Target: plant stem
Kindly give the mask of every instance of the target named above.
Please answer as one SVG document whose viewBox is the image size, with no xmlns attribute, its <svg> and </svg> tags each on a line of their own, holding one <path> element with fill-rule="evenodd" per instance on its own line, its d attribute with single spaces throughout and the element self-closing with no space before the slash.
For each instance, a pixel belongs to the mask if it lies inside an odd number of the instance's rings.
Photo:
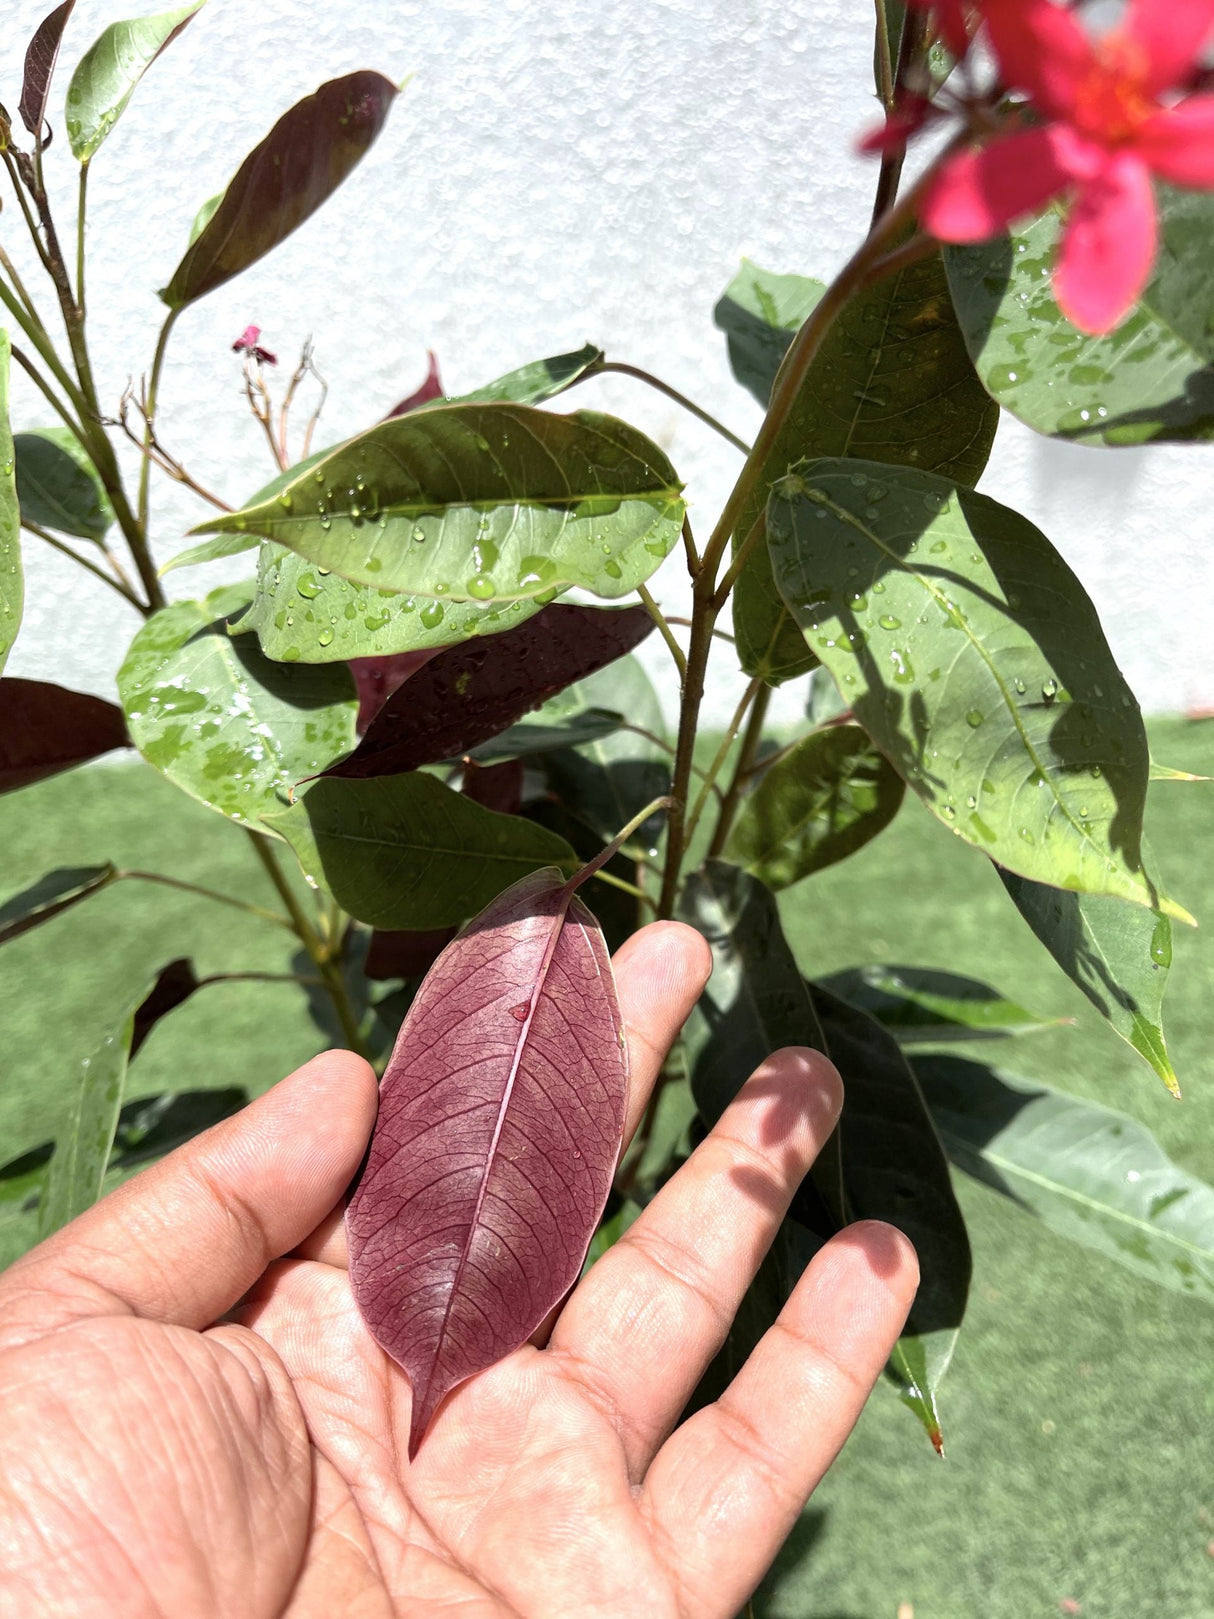
<svg viewBox="0 0 1214 1619">
<path fill-rule="evenodd" d="M 294 932 L 292 922 L 285 916 L 212 889 L 171 877 L 165 874 L 140 870 L 119 870 L 116 874 L 116 879 L 145 881 L 209 899 L 241 911 Z"/>
<path fill-rule="evenodd" d="M 737 549 L 714 595 L 713 602 L 714 610 L 719 612 L 728 599 L 733 587 L 754 550 L 764 540 L 766 528 L 766 512 L 765 507 L 759 514 L 743 542 Z"/>
<path fill-rule="evenodd" d="M 565 892 L 572 893 L 591 877 L 604 875 L 602 869 L 620 850 L 631 836 L 651 817 L 661 809 L 671 809 L 670 797 L 662 796 L 653 800 L 629 820 L 625 827 L 593 857 L 576 871 L 565 885 Z M 630 891 L 632 885 L 625 885 Z"/>
<path fill-rule="evenodd" d="M 145 445 L 150 448 L 152 431 L 154 423 L 160 379 L 164 363 L 168 340 L 180 310 L 174 309 L 169 311 L 159 332 L 144 403 L 146 423 Z M 137 512 L 139 526 L 143 534 L 147 534 L 150 500 L 150 460 L 145 456 L 140 471 Z"/>
<path fill-rule="evenodd" d="M 85 434 L 79 423 L 69 412 L 67 407 L 54 392 L 51 386 L 20 347 L 14 344 L 11 349 L 12 357 L 24 370 L 79 442 L 87 449 Z"/>
<path fill-rule="evenodd" d="M 628 376 L 646 384 L 678 404 L 717 433 L 734 447 L 744 454 L 748 453 L 749 446 L 708 412 L 670 385 L 643 369 L 620 362 L 604 361 L 585 374 L 587 381 L 590 377 L 613 373 Z"/>
<path fill-rule="evenodd" d="M 45 270 L 50 274 L 50 262 L 44 245 L 38 231 L 37 223 L 30 207 L 19 171 L 10 152 L 6 150 L 3 155 L 18 202 L 30 236 L 36 251 Z"/>
<path fill-rule="evenodd" d="M 674 660 L 681 679 L 686 675 L 686 658 L 660 608 L 644 583 L 638 585 L 637 590 L 642 602 L 653 619 Z"/>
<path fill-rule="evenodd" d="M 708 851 L 708 858 L 716 858 L 724 847 L 746 782 L 750 775 L 762 740 L 762 733 L 771 695 L 771 688 L 763 682 L 756 692 L 732 777 L 723 800 Z"/>
<path fill-rule="evenodd" d="M 39 327 L 43 324 L 31 297 L 18 271 L 6 251 L 0 248 L 0 266 L 8 276 L 12 286 L 24 305 L 31 321 Z"/>
<path fill-rule="evenodd" d="M 343 974 L 339 940 L 334 942 L 338 953 L 332 953 L 314 929 L 279 864 L 269 838 L 251 828 L 245 827 L 256 853 L 280 896 L 290 918 L 290 925 L 321 976 L 350 1049 L 370 1062 L 370 1054 L 362 1038 Z"/>
<path fill-rule="evenodd" d="M 705 780 L 690 813 L 684 836 L 685 848 L 690 844 L 707 803 L 709 791 L 723 767 L 745 717 L 764 685 L 761 675 L 750 680 L 736 708 L 712 762 L 705 774 Z"/>
<path fill-rule="evenodd" d="M 130 588 L 86 558 L 31 519 L 22 517 L 21 522 L 22 527 L 88 571 L 114 590 L 138 610 L 142 608 L 142 603 Z"/>
<path fill-rule="evenodd" d="M 664 919 L 673 915 L 682 860 L 685 849 L 685 828 L 698 718 L 712 639 L 711 579 L 703 571 L 696 580 L 693 595 L 699 597 L 694 611 L 681 694 L 680 722 L 672 781 L 672 799 L 667 828 L 667 849 L 657 916 Z M 707 594 L 701 587 L 704 580 L 710 580 Z"/>
<path fill-rule="evenodd" d="M 655 909 L 655 901 L 642 888 L 604 870 L 598 870 L 593 875 L 595 879 L 624 892 L 634 897 L 639 901 L 650 907 Z"/>
<path fill-rule="evenodd" d="M 89 170 L 89 163 L 86 159 L 80 166 L 77 211 L 76 276 L 76 288 L 75 299 L 81 322 L 85 316 L 85 234 L 87 182 Z"/>
</svg>

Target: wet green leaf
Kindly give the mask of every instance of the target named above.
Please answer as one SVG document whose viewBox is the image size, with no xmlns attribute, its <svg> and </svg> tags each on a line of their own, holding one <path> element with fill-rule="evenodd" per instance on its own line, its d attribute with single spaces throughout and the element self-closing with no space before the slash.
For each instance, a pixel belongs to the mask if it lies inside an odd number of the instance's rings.
<svg viewBox="0 0 1214 1619">
<path fill-rule="evenodd" d="M 289 668 L 265 658 L 251 637 L 231 638 L 225 622 L 249 601 L 250 587 L 245 584 L 220 588 L 202 601 L 174 603 L 155 614 L 136 635 L 118 675 L 119 693 L 133 741 L 145 758 L 184 791 L 234 820 L 256 826 L 262 814 L 286 801 L 295 783 L 322 770 L 356 746 L 357 691 L 349 669 Z"/>
<path fill-rule="evenodd" d="M 868 965 L 839 971 L 820 981 L 833 995 L 869 1013 L 903 1045 L 1005 1037 L 1044 1030 L 1069 1020 L 1037 1016 L 980 981 L 939 969 L 900 965 Z"/>
<path fill-rule="evenodd" d="M 261 543 L 256 535 L 242 534 L 224 535 L 217 536 L 181 551 L 169 559 L 159 570 L 161 578 L 182 567 L 197 565 L 239 554 L 256 547 Z"/>
<path fill-rule="evenodd" d="M 1116 445 L 1214 439 L 1214 312 L 1209 279 L 1209 245 L 1214 233 L 1214 198 L 1207 192 L 1185 191 L 1158 187 L 1161 239 L 1153 276 L 1132 312 L 1112 333 L 1098 338 L 1083 334 L 1063 317 L 1053 296 L 1051 279 L 1062 219 L 1053 209 L 1012 235 L 975 246 L 947 248 L 945 256 L 956 309 L 980 378 L 997 402 L 1040 433 L 1077 442 Z"/>
<path fill-rule="evenodd" d="M 66 428 L 42 428 L 14 435 L 17 492 L 22 516 L 48 529 L 100 542 L 115 519 L 100 477 L 73 434 Z"/>
<path fill-rule="evenodd" d="M 206 0 L 198 0 L 193 4 L 156 15 L 112 23 L 85 52 L 72 75 L 66 98 L 65 122 L 72 153 L 82 163 L 90 160 L 109 134 L 126 107 L 140 79 L 163 50 L 179 35 Z"/>
<path fill-rule="evenodd" d="M 511 404 L 449 405 L 389 419 L 342 445 L 265 502 L 210 519 L 193 533 L 256 532 L 357 583 L 421 597 L 491 603 L 548 599 L 575 584 L 607 599 L 626 595 L 653 572 L 680 537 L 684 505 L 677 476 L 663 453 L 634 429 L 612 418 L 585 411 L 566 417 Z"/>
<path fill-rule="evenodd" d="M 314 783 L 292 808 L 265 815 L 265 822 L 290 842 L 308 879 L 330 892 L 346 912 L 374 927 L 388 929 L 434 929 L 459 923 L 488 904 L 510 884 L 538 868 L 555 864 L 570 872 L 579 863 L 566 840 L 525 819 L 489 811 L 425 774 L 417 772 L 364 780 L 327 779 Z"/>
<path fill-rule="evenodd" d="M 714 308 L 714 324 L 726 334 L 730 365 L 736 379 L 766 409 L 775 377 L 793 336 L 826 290 L 822 282 L 795 274 L 774 274 L 744 258 L 741 267 Z"/>
<path fill-rule="evenodd" d="M 477 636 L 509 630 L 539 612 L 543 604 L 537 600 L 482 604 L 403 594 L 357 584 L 319 567 L 279 545 L 264 543 L 259 554 L 257 586 L 250 608 L 234 625 L 235 632 L 255 631 L 265 656 L 281 662 L 324 663 L 450 646 Z"/>
<path fill-rule="evenodd" d="M 505 402 L 524 405 L 536 405 L 565 391 L 604 361 L 603 351 L 593 344 L 587 344 L 582 349 L 530 363 L 505 374 L 483 386 L 463 394 L 428 402 L 417 408 L 428 411 L 446 405 L 485 402 Z"/>
<path fill-rule="evenodd" d="M 116 880 L 119 872 L 108 862 L 97 866 L 59 868 L 47 873 L 34 884 L 13 896 L 0 907 L 0 945 L 55 917 Z"/>
<path fill-rule="evenodd" d="M 1167 1052 L 1163 1029 L 1161 1005 L 1172 957 L 1172 930 L 1168 916 L 1114 898 L 1068 892 L 1030 880 L 995 866 L 1011 898 L 1030 928 L 1066 973 L 1107 1021 L 1148 1063 L 1173 1094 L 1179 1096 L 1179 1085 Z"/>
<path fill-rule="evenodd" d="M 972 487 L 985 467 L 999 416 L 974 374 L 953 312 L 941 259 L 934 256 L 878 282 L 852 300 L 833 322 L 770 456 L 761 485 L 743 511 L 734 538 L 739 545 L 761 516 L 770 486 L 802 458 L 821 456 L 855 457 L 935 471 L 958 483 Z M 776 684 L 805 672 L 818 660 L 790 622 L 772 579 L 768 555 L 760 544 L 738 580 L 733 597 L 734 628 L 743 669 Z"/>
<path fill-rule="evenodd" d="M 1094 608 L 1073 573 L 1041 533 L 1018 513 L 929 473 L 839 460 L 810 463 L 774 490 L 767 515 L 775 580 L 810 645 L 834 675 L 862 725 L 907 782 L 945 824 L 998 862 L 1034 880 L 1084 892 L 1113 894 L 1187 915 L 1158 896 L 1143 870 L 1140 845 L 1149 758 L 1139 707 L 1112 657 Z"/>
<path fill-rule="evenodd" d="M 669 792 L 673 754 L 665 743 L 666 724 L 661 701 L 643 665 L 631 654 L 562 693 L 568 703 L 622 713 L 625 727 L 586 743 L 547 754 L 543 762 L 547 774 L 562 801 L 573 813 L 608 840 L 650 801 Z M 664 818 L 660 815 L 637 831 L 637 844 L 660 838 Z"/>
<path fill-rule="evenodd" d="M 914 1065 L 950 1159 L 962 1169 L 1039 1217 L 1052 1231 L 1106 1255 L 1164 1287 L 1214 1302 L 1214 1189 L 1169 1161 L 1147 1128 L 1130 1117 L 983 1064 L 941 1053 L 916 1057 Z"/>
<path fill-rule="evenodd" d="M 190 245 L 161 297 L 173 310 L 186 306 L 256 263 L 309 218 L 353 171 L 379 134 L 398 90 L 380 73 L 362 70 L 325 83 L 287 111 L 248 156 L 222 194 L 206 203 L 195 218 Z"/>
<path fill-rule="evenodd" d="M 767 769 L 743 805 L 726 845 L 725 858 L 751 871 L 773 889 L 780 890 L 856 852 L 888 825 L 902 803 L 904 783 L 860 726 L 840 725 L 808 735 Z"/>
<path fill-rule="evenodd" d="M 24 589 L 20 547 L 20 513 L 15 480 L 15 458 L 8 414 L 8 395 L 10 344 L 7 332 L 0 328 L 0 672 L 2 672 L 19 628 L 23 611 Z"/>
</svg>

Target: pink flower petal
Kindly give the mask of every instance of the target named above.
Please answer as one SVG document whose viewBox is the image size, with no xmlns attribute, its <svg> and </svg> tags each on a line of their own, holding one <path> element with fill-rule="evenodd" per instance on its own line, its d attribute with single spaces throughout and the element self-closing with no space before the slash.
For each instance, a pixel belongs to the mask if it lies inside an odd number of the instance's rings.
<svg viewBox="0 0 1214 1619">
<path fill-rule="evenodd" d="M 977 242 L 996 236 L 1012 222 L 1035 212 L 1072 184 L 1072 166 L 1066 162 L 1076 141 L 1072 133 L 1060 126 L 1045 126 L 1000 137 L 986 147 L 962 153 L 944 166 L 919 211 L 923 227 L 945 242 Z"/>
<path fill-rule="evenodd" d="M 1196 188 L 1214 188 L 1214 95 L 1198 95 L 1152 116 L 1138 131 L 1135 140 L 1135 149 L 1155 174 L 1178 185 Z"/>
<path fill-rule="evenodd" d="M 1091 39 L 1075 15 L 1048 0 L 986 0 L 982 13 L 1006 87 L 1027 92 L 1040 110 L 1054 117 L 1066 117 L 1074 107 L 1077 90 L 1092 71 L 1095 55 Z"/>
<path fill-rule="evenodd" d="M 1111 331 L 1131 310 L 1149 277 L 1156 253 L 1157 231 L 1151 172 L 1136 153 L 1121 152 L 1113 157 L 1101 175 L 1084 186 L 1064 228 L 1052 289 L 1063 312 L 1080 329 L 1094 335 Z"/>
<path fill-rule="evenodd" d="M 1214 0 L 1129 0 L 1123 24 L 1124 35 L 1141 48 L 1149 65 L 1143 80 L 1143 88 L 1153 96 L 1168 88 L 1182 86 L 1194 69 L 1202 49 L 1214 28 Z"/>
</svg>

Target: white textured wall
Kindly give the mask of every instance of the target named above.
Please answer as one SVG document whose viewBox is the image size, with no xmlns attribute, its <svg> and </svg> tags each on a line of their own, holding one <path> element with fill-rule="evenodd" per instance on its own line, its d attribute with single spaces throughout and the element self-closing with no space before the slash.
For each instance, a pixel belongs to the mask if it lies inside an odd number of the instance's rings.
<svg viewBox="0 0 1214 1619">
<path fill-rule="evenodd" d="M 732 381 L 710 310 L 743 253 L 776 270 L 830 275 L 867 223 L 873 170 L 850 154 L 854 134 L 869 121 L 870 0 L 257 0 L 213 0 L 148 75 L 92 169 L 89 283 L 95 361 L 108 402 L 149 363 L 161 307 L 155 297 L 184 247 L 190 219 L 283 109 L 322 80 L 361 66 L 412 79 L 371 156 L 325 209 L 274 255 L 185 314 L 174 337 L 163 392 L 162 436 L 202 480 L 237 502 L 270 476 L 265 447 L 244 409 L 231 341 L 251 320 L 286 358 L 310 332 L 331 388 L 323 433 L 333 440 L 369 423 L 421 380 L 427 346 L 437 350 L 448 387 L 456 392 L 530 359 L 596 341 L 613 357 L 654 369 L 745 434 L 754 431 L 759 411 Z M 1189 448 L 1099 452 L 1049 443 L 1005 422 L 982 488 L 1025 511 L 1048 533 L 1090 588 L 1125 672 L 1148 710 L 1214 703 L 1214 639 L 1206 625 L 1214 584 L 1209 452 Z M 8 671 L 108 693 L 135 618 L 114 595 L 29 539 L 29 606 Z M 664 444 L 689 486 L 694 522 L 706 532 L 739 463 L 730 448 L 643 386 L 611 377 L 579 389 L 575 401 L 625 414 Z M 15 111 L 24 43 L 52 0 L 10 0 L 5 9 L 2 100 Z M 135 9 L 135 0 L 79 0 L 64 49 L 54 119 L 74 61 L 106 23 Z M 190 496 L 162 483 L 155 504 L 155 545 L 167 556 L 201 510 Z M 64 225 L 71 219 L 75 169 L 62 138 L 48 160 Z M 17 426 L 53 419 L 23 379 L 14 387 Z M 712 718 L 727 714 L 735 688 L 723 669 L 709 695 Z M 684 596 L 674 557 L 657 582 L 668 611 Z M 214 568 L 173 576 L 179 593 L 221 582 Z M 646 653 L 669 693 L 669 663 L 655 636 Z M 20 224 L 7 196 L 0 231 L 12 252 Z"/>
</svg>

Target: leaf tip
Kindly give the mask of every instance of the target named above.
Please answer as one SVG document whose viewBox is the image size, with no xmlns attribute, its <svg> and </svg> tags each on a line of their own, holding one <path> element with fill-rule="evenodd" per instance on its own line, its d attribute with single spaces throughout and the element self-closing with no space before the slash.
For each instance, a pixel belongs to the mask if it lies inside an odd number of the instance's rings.
<svg viewBox="0 0 1214 1619">
<path fill-rule="evenodd" d="M 1161 895 L 1157 906 L 1162 913 L 1172 919 L 1192 928 L 1197 928 L 1199 924 L 1194 916 L 1185 908 L 1177 902 Z"/>
</svg>

